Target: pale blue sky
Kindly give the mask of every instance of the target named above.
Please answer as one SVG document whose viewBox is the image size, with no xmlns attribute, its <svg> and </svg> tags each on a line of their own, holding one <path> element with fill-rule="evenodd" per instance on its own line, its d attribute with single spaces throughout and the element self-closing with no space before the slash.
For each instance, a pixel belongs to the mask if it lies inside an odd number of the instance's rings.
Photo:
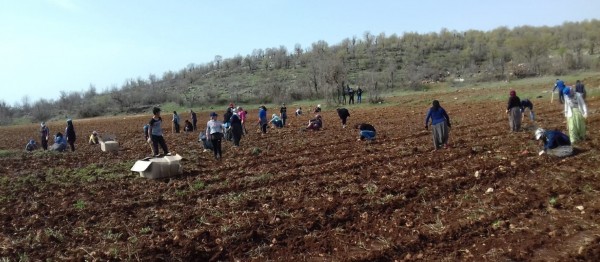
<svg viewBox="0 0 600 262">
<path fill-rule="evenodd" d="M 238 54 L 244 56 L 257 49 L 285 46 L 291 51 L 297 42 L 304 48 L 323 39 L 331 45 L 340 43 L 344 38 L 361 37 L 366 30 L 375 35 L 380 33 L 401 35 L 405 32 L 438 32 L 443 28 L 459 31 L 473 29 L 486 31 L 502 26 L 555 26 L 567 21 L 581 21 L 585 19 L 600 19 L 600 0 L 507 0 L 501 1 L 467 0 L 444 1 L 432 0 L 403 1 L 399 0 L 339 0 L 264 0 L 199 1 L 189 0 L 160 1 L 155 0 L 5 0 L 0 3 L 0 84 L 2 92 L 0 99 L 14 106 L 27 94 L 33 102 L 41 98 L 57 99 L 60 91 L 84 91 L 93 83 L 99 92 L 114 84 L 120 87 L 127 78 L 147 77 L 152 73 L 160 77 L 168 70 L 176 71 L 191 63 L 200 64 L 213 61 L 216 54 L 228 58 Z"/>
</svg>

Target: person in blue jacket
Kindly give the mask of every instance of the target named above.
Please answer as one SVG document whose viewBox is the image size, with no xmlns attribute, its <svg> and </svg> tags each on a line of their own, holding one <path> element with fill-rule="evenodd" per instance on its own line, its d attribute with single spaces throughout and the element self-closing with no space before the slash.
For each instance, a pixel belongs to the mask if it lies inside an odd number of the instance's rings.
<svg viewBox="0 0 600 262">
<path fill-rule="evenodd" d="M 67 140 L 64 138 L 62 133 L 58 132 L 55 136 L 55 143 L 52 145 L 51 150 L 60 152 L 64 152 L 67 148 Z"/>
<path fill-rule="evenodd" d="M 552 150 L 559 148 L 563 148 L 565 150 L 553 151 L 553 155 L 562 154 L 557 156 L 564 156 L 572 154 L 572 148 L 570 138 L 565 134 L 555 130 L 554 131 L 550 130 L 545 130 L 541 128 L 538 128 L 535 133 L 535 139 L 540 141 L 543 145 L 543 150 L 539 152 L 539 156 L 545 153 L 549 153 L 551 149 Z M 563 153 L 568 152 L 567 155 Z"/>
<path fill-rule="evenodd" d="M 563 92 L 563 90 L 566 86 L 563 80 L 559 79 L 556 79 L 555 85 L 553 89 L 553 93 L 556 89 L 558 89 L 559 95 L 559 101 L 562 105 L 564 102 L 564 97 L 562 96 Z"/>
<path fill-rule="evenodd" d="M 428 112 L 425 121 L 425 129 L 428 129 L 429 123 L 430 118 L 431 120 L 431 125 L 433 132 L 433 140 L 434 146 L 436 150 L 442 148 L 442 146 L 447 149 L 448 145 L 447 145 L 449 134 L 449 129 L 451 126 L 449 117 L 445 110 L 440 105 L 439 100 L 434 100 L 431 107 Z"/>
<path fill-rule="evenodd" d="M 264 134 L 267 132 L 267 128 L 269 120 L 267 118 L 267 110 L 265 106 L 263 105 L 259 107 L 259 115 L 258 113 L 259 122 L 258 124 L 260 125 L 262 133 Z"/>
</svg>

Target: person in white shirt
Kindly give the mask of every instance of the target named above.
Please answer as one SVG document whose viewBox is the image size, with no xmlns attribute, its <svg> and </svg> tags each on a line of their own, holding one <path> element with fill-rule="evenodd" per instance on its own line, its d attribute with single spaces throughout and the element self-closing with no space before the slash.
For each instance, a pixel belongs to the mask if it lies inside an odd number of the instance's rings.
<svg viewBox="0 0 600 262">
<path fill-rule="evenodd" d="M 214 156 L 216 160 L 221 160 L 222 156 L 222 149 L 221 144 L 224 130 L 223 123 L 217 120 L 218 115 L 213 111 L 210 115 L 211 119 L 207 122 L 206 135 L 207 139 L 211 141 L 213 148 Z"/>
</svg>

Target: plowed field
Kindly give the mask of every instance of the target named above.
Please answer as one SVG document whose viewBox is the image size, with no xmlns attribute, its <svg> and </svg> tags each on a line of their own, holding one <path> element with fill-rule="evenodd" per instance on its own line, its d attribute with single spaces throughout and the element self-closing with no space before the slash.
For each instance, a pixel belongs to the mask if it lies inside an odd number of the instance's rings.
<svg viewBox="0 0 600 262">
<path fill-rule="evenodd" d="M 447 92 L 431 92 L 391 98 L 381 105 L 368 107 L 346 106 L 350 111 L 349 125 L 364 122 L 372 123 L 378 131 L 377 141 L 370 143 L 357 141 L 357 130 L 350 128 L 343 129 L 333 107 L 324 107 L 324 130 L 317 132 L 300 132 L 310 116 L 291 117 L 289 126 L 282 129 L 270 129 L 264 137 L 251 124 L 238 149 L 225 141 L 223 159 L 219 162 L 197 142 L 197 134 L 173 134 L 168 123 L 165 138 L 172 152 L 183 155 L 183 175 L 166 180 L 149 180 L 129 171 L 134 162 L 150 154 L 149 146 L 142 140 L 142 125 L 149 121 L 150 115 L 74 121 L 78 137 L 76 152 L 55 153 L 38 151 L 31 153 L 21 152 L 27 138 L 38 137 L 36 125 L 1 128 L 0 144 L 6 153 L 0 157 L 0 258 L 39 260 L 135 260 L 204 261 L 211 260 L 342 261 L 407 260 L 444 261 L 515 261 L 530 260 L 547 261 L 600 260 L 600 116 L 596 110 L 600 105 L 597 91 L 588 97 L 589 110 L 587 140 L 577 146 L 576 155 L 562 159 L 536 153 L 541 149 L 533 138 L 532 122 L 524 119 L 524 132 L 510 133 L 505 111 L 506 101 L 486 97 L 508 95 L 508 88 L 466 88 Z M 424 129 L 424 117 L 432 99 L 438 99 L 451 117 L 450 149 L 432 151 L 431 131 Z M 518 96 L 526 88 L 532 93 L 539 126 L 566 131 L 561 106 L 539 87 L 516 87 Z M 118 154 L 103 153 L 98 146 L 87 145 L 87 138 L 92 130 L 116 135 L 122 146 Z M 51 132 L 63 131 L 66 123 L 50 123 Z M 199 113 L 199 127 L 205 127 L 206 113 Z M 256 110 L 249 110 L 249 122 L 256 122 Z M 600 84 L 588 83 L 589 90 Z"/>
</svg>

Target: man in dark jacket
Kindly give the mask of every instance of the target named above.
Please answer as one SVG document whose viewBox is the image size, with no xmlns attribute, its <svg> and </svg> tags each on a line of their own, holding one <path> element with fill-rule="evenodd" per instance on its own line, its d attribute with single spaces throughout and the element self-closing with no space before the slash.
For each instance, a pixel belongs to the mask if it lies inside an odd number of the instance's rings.
<svg viewBox="0 0 600 262">
<path fill-rule="evenodd" d="M 337 111 L 338 115 L 340 118 L 342 122 L 342 127 L 345 128 L 346 128 L 346 125 L 347 119 L 350 115 L 349 111 L 345 108 L 338 108 Z"/>
<path fill-rule="evenodd" d="M 584 84 L 579 80 L 576 80 L 575 90 L 577 93 L 581 93 L 582 96 L 585 100 L 586 96 L 586 92 Z"/>
<path fill-rule="evenodd" d="M 66 139 L 73 153 L 75 150 L 75 146 L 74 146 L 76 138 L 76 135 L 73 124 L 71 119 L 68 119 L 67 121 L 67 125 L 65 133 L 66 133 Z"/>
</svg>

